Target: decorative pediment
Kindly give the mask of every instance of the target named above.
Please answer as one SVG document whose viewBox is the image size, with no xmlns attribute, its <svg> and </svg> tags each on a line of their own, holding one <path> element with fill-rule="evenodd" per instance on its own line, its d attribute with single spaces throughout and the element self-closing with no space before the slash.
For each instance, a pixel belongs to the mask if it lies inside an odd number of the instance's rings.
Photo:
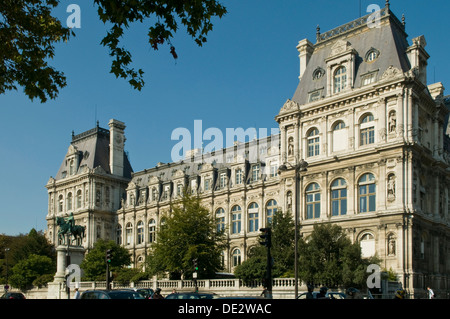
<svg viewBox="0 0 450 319">
<path fill-rule="evenodd" d="M 68 149 L 66 156 L 70 156 L 76 154 L 78 151 L 77 147 L 71 144 Z"/>
<path fill-rule="evenodd" d="M 337 55 L 339 54 L 353 49 L 350 42 L 342 40 L 339 40 L 334 43 L 331 49 L 331 56 Z"/>
<path fill-rule="evenodd" d="M 280 110 L 279 114 L 287 113 L 295 111 L 299 111 L 300 109 L 300 108 L 299 104 L 289 99 L 288 99 Z"/>
<path fill-rule="evenodd" d="M 160 180 L 157 176 L 149 176 L 148 181 L 148 185 L 152 185 L 157 184 L 161 181 Z"/>
</svg>

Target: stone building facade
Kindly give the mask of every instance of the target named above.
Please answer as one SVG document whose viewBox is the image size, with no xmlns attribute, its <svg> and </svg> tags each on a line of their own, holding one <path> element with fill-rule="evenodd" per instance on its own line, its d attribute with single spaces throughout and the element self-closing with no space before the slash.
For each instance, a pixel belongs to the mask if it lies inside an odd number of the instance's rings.
<svg viewBox="0 0 450 319">
<path fill-rule="evenodd" d="M 377 25 L 369 25 L 370 14 L 324 33 L 318 27 L 315 45 L 306 38 L 297 45 L 300 62 L 299 84 L 292 98 L 288 99 L 275 117 L 281 133 L 206 154 L 192 152 L 184 161 L 162 164 L 133 174 L 123 151 L 123 123 L 114 120 L 110 121 L 110 132 L 99 128 L 73 137 L 72 143 L 56 178 L 51 178 L 47 185 L 49 192 L 48 235 L 55 243 L 55 216 L 72 211 L 81 223 L 87 226 L 89 235 L 83 245 L 90 247 L 97 238 L 113 239 L 131 251 L 134 266 L 139 266 L 151 248 L 163 216 L 184 189 L 200 196 L 204 204 L 216 218 L 218 226 L 226 228 L 230 248 L 223 252 L 224 270 L 232 272 L 234 267 L 246 259 L 249 249 L 258 243 L 259 228 L 266 226 L 277 209 L 297 213 L 303 236 L 307 236 L 317 223 L 333 223 L 342 227 L 352 241 L 360 243 L 364 257 L 376 255 L 382 259 L 382 268 L 392 269 L 409 292 L 422 291 L 427 284 L 438 290 L 448 290 L 450 282 L 450 170 L 450 140 L 448 126 L 450 99 L 445 97 L 442 83 L 428 84 L 426 43 L 424 35 L 416 37 L 408 44 L 404 18 L 400 20 L 391 12 L 388 3 L 378 12 Z M 113 152 L 108 161 L 85 165 L 85 143 L 93 137 L 113 146 L 98 151 Z M 308 162 L 308 170 L 297 175 L 293 167 L 303 159 Z M 71 158 L 75 161 L 76 173 L 71 174 Z M 82 207 L 78 207 L 78 195 L 81 190 Z M 287 170 L 277 171 L 280 165 L 286 165 Z M 72 193 L 72 205 L 67 204 Z"/>
</svg>

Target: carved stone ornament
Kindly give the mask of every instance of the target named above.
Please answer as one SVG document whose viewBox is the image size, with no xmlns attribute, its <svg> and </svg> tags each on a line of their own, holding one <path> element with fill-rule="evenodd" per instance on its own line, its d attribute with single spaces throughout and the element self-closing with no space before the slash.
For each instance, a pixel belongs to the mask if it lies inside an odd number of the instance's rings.
<svg viewBox="0 0 450 319">
<path fill-rule="evenodd" d="M 300 109 L 300 108 L 299 104 L 289 99 L 288 99 L 280 110 L 279 114 L 287 113 L 295 111 L 299 111 Z"/>
<path fill-rule="evenodd" d="M 352 49 L 351 45 L 348 41 L 340 40 L 339 40 L 332 46 L 331 51 L 331 56 L 337 55 L 350 49 Z"/>
<path fill-rule="evenodd" d="M 391 65 L 388 68 L 383 74 L 381 77 L 381 81 L 386 81 L 403 75 L 403 72 L 397 68 L 396 68 Z"/>
</svg>

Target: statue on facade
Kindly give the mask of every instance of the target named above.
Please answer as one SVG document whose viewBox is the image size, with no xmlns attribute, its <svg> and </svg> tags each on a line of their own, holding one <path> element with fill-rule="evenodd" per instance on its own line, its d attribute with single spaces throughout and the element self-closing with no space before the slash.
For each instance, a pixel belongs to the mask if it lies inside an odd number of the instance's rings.
<svg viewBox="0 0 450 319">
<path fill-rule="evenodd" d="M 58 217 L 56 218 L 56 222 L 59 227 L 58 235 L 58 239 L 61 244 L 66 244 L 65 235 L 73 236 L 73 240 L 82 239 L 84 238 L 85 232 L 85 226 L 77 225 L 75 225 L 75 221 L 73 216 L 73 212 L 66 218 L 62 217 Z M 70 243 L 70 238 L 69 241 Z"/>
</svg>

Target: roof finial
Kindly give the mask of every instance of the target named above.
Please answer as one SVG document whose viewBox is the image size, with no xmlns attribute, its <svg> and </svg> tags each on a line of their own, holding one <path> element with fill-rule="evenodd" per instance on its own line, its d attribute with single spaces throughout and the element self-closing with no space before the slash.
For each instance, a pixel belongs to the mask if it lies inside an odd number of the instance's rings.
<svg viewBox="0 0 450 319">
<path fill-rule="evenodd" d="M 386 0 L 385 5 L 388 10 L 390 9 L 390 1 L 388 0 Z"/>
<path fill-rule="evenodd" d="M 316 41 L 319 42 L 320 40 L 320 27 L 321 26 L 317 25 L 316 30 Z"/>
<path fill-rule="evenodd" d="M 406 23 L 405 20 L 405 14 L 402 14 L 402 23 L 404 27 Z"/>
</svg>

